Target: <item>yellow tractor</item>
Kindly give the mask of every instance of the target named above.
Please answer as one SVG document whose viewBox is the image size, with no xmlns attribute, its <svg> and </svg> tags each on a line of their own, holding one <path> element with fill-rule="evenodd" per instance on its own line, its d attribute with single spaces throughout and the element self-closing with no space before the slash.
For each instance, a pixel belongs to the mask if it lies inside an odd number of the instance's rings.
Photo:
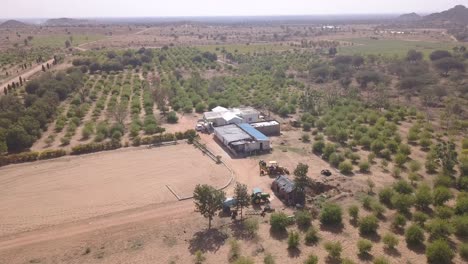
<svg viewBox="0 0 468 264">
<path fill-rule="evenodd" d="M 261 160 L 259 162 L 260 171 L 260 175 L 268 175 L 272 176 L 285 175 L 289 175 L 289 170 L 284 167 L 279 166 L 278 162 L 276 161 L 269 161 L 268 165 L 265 161 Z"/>
</svg>

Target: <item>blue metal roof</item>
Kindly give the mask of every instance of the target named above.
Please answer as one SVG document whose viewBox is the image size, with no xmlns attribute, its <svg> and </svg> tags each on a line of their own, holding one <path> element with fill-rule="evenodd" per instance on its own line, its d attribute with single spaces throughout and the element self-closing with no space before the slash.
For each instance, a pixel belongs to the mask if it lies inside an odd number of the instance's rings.
<svg viewBox="0 0 468 264">
<path fill-rule="evenodd" d="M 259 131 L 250 125 L 251 124 L 246 123 L 245 123 L 238 124 L 239 127 L 257 140 L 268 140 L 269 138 Z"/>
</svg>

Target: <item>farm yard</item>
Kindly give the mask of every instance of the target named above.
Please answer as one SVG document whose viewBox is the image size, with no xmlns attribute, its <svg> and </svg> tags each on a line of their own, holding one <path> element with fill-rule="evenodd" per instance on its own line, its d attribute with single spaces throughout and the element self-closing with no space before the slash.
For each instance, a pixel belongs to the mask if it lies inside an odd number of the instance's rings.
<svg viewBox="0 0 468 264">
<path fill-rule="evenodd" d="M 443 29 L 403 28 L 405 34 L 390 33 L 395 25 L 362 24 L 354 22 L 337 26 L 295 21 L 245 24 L 213 23 L 165 23 L 27 27 L 14 30 L 0 28 L 0 81 L 21 75 L 37 66 L 43 69 L 0 92 L 0 210 L 0 263 L 266 263 L 364 263 L 373 264 L 402 263 L 459 264 L 467 261 L 468 123 L 466 73 L 468 55 L 466 43 L 457 41 Z M 246 107 L 256 111 L 259 120 L 276 121 L 281 132 L 267 138 L 271 151 L 251 151 L 249 157 L 238 156 L 207 129 L 195 131 L 201 123 L 206 124 L 205 112 L 225 108 L 240 109 Z M 277 174 L 263 170 L 262 163 L 276 164 L 289 183 L 274 190 L 273 184 L 281 184 Z M 54 56 L 59 60 L 49 67 L 43 63 Z M 239 205 L 225 207 L 230 198 L 237 200 Z M 257 204 L 253 198 L 258 194 L 265 198 Z M 246 125 L 235 123 L 239 130 Z"/>
</svg>

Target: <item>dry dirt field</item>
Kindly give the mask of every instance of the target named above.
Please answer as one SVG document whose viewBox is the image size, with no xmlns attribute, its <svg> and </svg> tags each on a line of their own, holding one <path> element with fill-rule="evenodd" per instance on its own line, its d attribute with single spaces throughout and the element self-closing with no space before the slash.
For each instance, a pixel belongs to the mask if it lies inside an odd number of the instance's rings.
<svg viewBox="0 0 468 264">
<path fill-rule="evenodd" d="M 205 183 L 220 187 L 226 184 L 230 178 L 230 172 L 224 167 L 217 164 L 194 147 L 183 143 L 176 146 L 168 146 L 150 149 L 144 148 L 132 148 L 77 157 L 68 157 L 50 161 L 32 163 L 5 167 L 0 170 L 2 190 L 0 197 L 0 237 L 12 234 L 103 215 L 148 205 L 176 201 L 176 197 L 166 188 L 167 184 L 181 197 L 190 196 L 196 184 Z"/>
</svg>

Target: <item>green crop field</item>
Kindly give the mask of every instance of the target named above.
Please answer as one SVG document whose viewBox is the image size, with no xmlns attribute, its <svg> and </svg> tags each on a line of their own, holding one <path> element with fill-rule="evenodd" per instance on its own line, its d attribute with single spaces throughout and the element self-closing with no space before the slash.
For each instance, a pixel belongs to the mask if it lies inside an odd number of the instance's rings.
<svg viewBox="0 0 468 264">
<path fill-rule="evenodd" d="M 98 40 L 102 39 L 106 36 L 100 35 L 54 35 L 52 36 L 36 37 L 31 41 L 31 45 L 35 47 L 51 47 L 56 48 L 65 47 L 65 41 L 70 39 L 71 36 L 72 38 L 72 46 L 77 46 L 81 44 Z"/>
<path fill-rule="evenodd" d="M 242 54 L 258 52 L 262 52 L 279 51 L 291 49 L 291 47 L 285 44 L 281 45 L 277 44 L 248 44 L 250 45 L 244 44 L 228 44 L 226 45 L 220 44 L 216 45 L 201 45 L 196 47 L 202 51 L 206 51 L 220 53 L 223 48 L 230 53 L 242 53 Z"/>
<path fill-rule="evenodd" d="M 460 46 L 458 43 L 442 42 L 407 41 L 401 40 L 380 39 L 376 40 L 368 38 L 356 38 L 354 39 L 345 39 L 341 40 L 353 43 L 353 46 L 345 46 L 339 48 L 339 53 L 345 55 L 361 54 L 366 55 L 372 54 L 385 56 L 386 57 L 391 57 L 396 55 L 400 57 L 405 55 L 411 49 L 420 51 L 427 57 L 432 52 L 439 49 L 446 50 L 450 50 L 457 45 Z"/>
</svg>

